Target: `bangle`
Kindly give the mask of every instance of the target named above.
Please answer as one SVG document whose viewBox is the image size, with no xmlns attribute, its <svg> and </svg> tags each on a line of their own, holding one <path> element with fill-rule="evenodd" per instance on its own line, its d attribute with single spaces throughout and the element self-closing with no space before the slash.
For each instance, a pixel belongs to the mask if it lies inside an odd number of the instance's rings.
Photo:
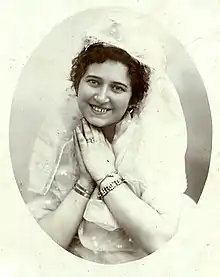
<svg viewBox="0 0 220 277">
<path fill-rule="evenodd" d="M 90 198 L 92 194 L 92 193 L 87 190 L 77 182 L 73 185 L 73 189 L 79 194 L 86 198 Z"/>
<path fill-rule="evenodd" d="M 111 182 L 107 185 L 101 188 L 99 192 L 99 197 L 104 198 L 109 192 L 113 190 L 118 186 L 125 182 L 125 179 L 120 177 Z"/>
</svg>

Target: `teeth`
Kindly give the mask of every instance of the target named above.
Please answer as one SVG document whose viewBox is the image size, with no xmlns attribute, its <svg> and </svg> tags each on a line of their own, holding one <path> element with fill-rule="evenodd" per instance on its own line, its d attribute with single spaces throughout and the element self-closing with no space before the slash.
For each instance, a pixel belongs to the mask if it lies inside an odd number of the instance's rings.
<svg viewBox="0 0 220 277">
<path fill-rule="evenodd" d="M 106 113 L 107 111 L 107 109 L 103 109 L 96 106 L 92 106 L 93 109 L 98 112 L 102 113 Z"/>
</svg>

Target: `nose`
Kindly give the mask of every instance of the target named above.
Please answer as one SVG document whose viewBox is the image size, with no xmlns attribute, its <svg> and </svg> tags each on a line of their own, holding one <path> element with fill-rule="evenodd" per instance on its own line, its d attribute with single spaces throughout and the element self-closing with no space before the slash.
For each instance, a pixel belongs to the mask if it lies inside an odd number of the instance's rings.
<svg viewBox="0 0 220 277">
<path fill-rule="evenodd" d="M 98 93 L 96 95 L 95 93 L 94 99 L 100 104 L 104 104 L 109 102 L 108 91 L 108 87 L 107 85 L 103 85 L 100 89 Z"/>
</svg>

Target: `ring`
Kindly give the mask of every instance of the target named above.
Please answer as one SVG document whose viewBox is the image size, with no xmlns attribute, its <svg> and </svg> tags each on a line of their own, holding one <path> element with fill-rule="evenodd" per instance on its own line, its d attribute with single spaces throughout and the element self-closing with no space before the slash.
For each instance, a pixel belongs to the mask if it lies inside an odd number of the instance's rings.
<svg viewBox="0 0 220 277">
<path fill-rule="evenodd" d="M 94 143 L 95 142 L 94 138 L 89 138 L 85 140 L 87 141 L 85 142 L 90 143 Z"/>
</svg>

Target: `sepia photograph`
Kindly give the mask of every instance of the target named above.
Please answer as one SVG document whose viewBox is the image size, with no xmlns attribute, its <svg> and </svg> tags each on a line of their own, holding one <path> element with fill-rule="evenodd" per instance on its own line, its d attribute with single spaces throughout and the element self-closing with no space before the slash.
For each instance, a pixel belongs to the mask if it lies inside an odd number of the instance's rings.
<svg viewBox="0 0 220 277">
<path fill-rule="evenodd" d="M 84 11 L 65 20 L 57 25 L 35 50 L 24 67 L 15 92 L 11 109 L 10 124 L 10 150 L 12 165 L 18 188 L 29 210 L 40 226 L 52 240 L 70 253 L 85 260 L 101 264 L 119 264 L 131 262 L 147 257 L 162 247 L 189 224 L 188 219 L 196 207 L 204 187 L 208 175 L 211 152 L 212 130 L 211 114 L 205 88 L 201 78 L 195 66 L 180 43 L 150 17 L 142 16 L 133 18 L 131 13 L 118 8 L 108 8 L 106 13 L 95 10 Z"/>
</svg>

